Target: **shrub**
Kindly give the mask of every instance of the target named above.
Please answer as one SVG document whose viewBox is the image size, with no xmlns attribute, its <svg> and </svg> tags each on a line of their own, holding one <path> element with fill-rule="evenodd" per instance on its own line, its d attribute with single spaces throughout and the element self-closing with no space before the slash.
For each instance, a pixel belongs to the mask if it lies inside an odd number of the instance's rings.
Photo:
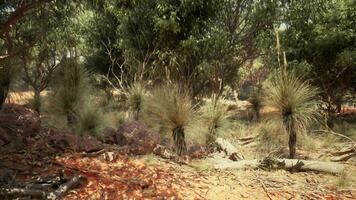
<svg viewBox="0 0 356 200">
<path fill-rule="evenodd" d="M 182 90 L 176 85 L 167 85 L 154 89 L 146 98 L 143 111 L 144 117 L 145 122 L 150 126 L 158 130 L 162 134 L 170 133 L 172 136 L 177 154 L 181 155 L 186 152 L 186 130 L 189 124 L 194 122 L 195 112 L 192 105 L 192 102 L 188 93 Z"/>
<path fill-rule="evenodd" d="M 272 77 L 269 81 L 266 88 L 266 95 L 265 104 L 278 109 L 279 113 L 283 120 L 283 124 L 289 136 L 289 150 L 290 152 L 289 157 L 294 159 L 296 152 L 296 144 L 297 134 L 303 132 L 314 120 L 318 119 L 319 115 L 317 111 L 318 103 L 316 96 L 318 94 L 317 89 L 313 87 L 306 81 L 304 81 L 299 77 L 295 75 L 294 71 L 278 71 L 272 75 Z"/>
<path fill-rule="evenodd" d="M 128 100 L 127 98 L 128 105 L 133 114 L 135 120 L 139 120 L 140 111 L 142 110 L 142 107 L 145 95 L 146 95 L 146 91 L 143 85 L 139 83 L 134 83 L 128 90 Z"/>
<path fill-rule="evenodd" d="M 202 121 L 207 128 L 208 126 L 208 132 L 206 140 L 206 144 L 209 146 L 215 142 L 216 137 L 220 135 L 226 131 L 230 126 L 230 122 L 228 112 L 228 105 L 223 104 L 223 101 L 220 99 L 213 98 L 213 100 L 205 102 L 205 104 L 200 108 L 199 113 L 202 117 Z"/>
</svg>

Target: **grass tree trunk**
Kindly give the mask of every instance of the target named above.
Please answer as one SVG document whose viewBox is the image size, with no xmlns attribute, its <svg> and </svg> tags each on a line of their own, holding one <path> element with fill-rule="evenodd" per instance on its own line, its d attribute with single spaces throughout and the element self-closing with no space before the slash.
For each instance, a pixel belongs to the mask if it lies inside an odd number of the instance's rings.
<svg viewBox="0 0 356 200">
<path fill-rule="evenodd" d="M 185 135 L 184 128 L 180 126 L 181 127 L 176 127 L 173 131 L 173 136 L 174 142 L 176 149 L 177 154 L 180 156 L 186 153 L 187 149 L 185 139 Z"/>
<path fill-rule="evenodd" d="M 258 122 L 259 122 L 260 118 L 260 110 L 259 105 L 258 107 L 254 107 L 254 114 L 253 121 Z"/>
<path fill-rule="evenodd" d="M 134 111 L 134 118 L 137 122 L 139 119 L 140 110 L 142 109 L 138 108 Z"/>
<path fill-rule="evenodd" d="M 67 117 L 67 123 L 69 127 L 71 127 L 75 124 L 76 120 L 76 117 L 74 112 L 72 111 L 68 111 L 66 115 Z"/>
<path fill-rule="evenodd" d="M 285 121 L 284 124 L 286 128 L 287 132 L 289 135 L 289 142 L 288 140 L 289 148 L 289 158 L 291 159 L 295 158 L 296 154 L 297 135 L 295 128 L 294 130 L 294 125 L 293 121 Z"/>
</svg>

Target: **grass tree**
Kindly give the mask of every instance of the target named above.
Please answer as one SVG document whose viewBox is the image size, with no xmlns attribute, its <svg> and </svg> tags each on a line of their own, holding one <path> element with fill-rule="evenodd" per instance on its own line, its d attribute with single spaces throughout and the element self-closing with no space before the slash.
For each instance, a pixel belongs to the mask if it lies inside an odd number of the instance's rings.
<svg viewBox="0 0 356 200">
<path fill-rule="evenodd" d="M 143 85 L 139 83 L 134 83 L 128 90 L 128 101 L 127 99 L 128 105 L 134 116 L 135 121 L 136 120 L 139 120 L 140 113 L 142 109 L 144 98 L 146 94 L 146 91 Z"/>
<path fill-rule="evenodd" d="M 150 126 L 155 128 L 162 133 L 171 133 L 175 147 L 176 152 L 179 156 L 185 153 L 187 148 L 186 145 L 186 129 L 188 125 L 192 122 L 195 115 L 191 99 L 187 92 L 183 91 L 176 85 L 167 85 L 160 87 L 153 90 L 150 95 L 147 96 L 144 106 L 144 119 L 146 123 Z"/>
<path fill-rule="evenodd" d="M 297 135 L 302 132 L 315 120 L 317 120 L 319 115 L 317 109 L 318 102 L 315 96 L 318 94 L 317 89 L 313 87 L 306 81 L 297 76 L 293 71 L 287 71 L 285 70 L 274 73 L 266 86 L 266 98 L 265 105 L 277 108 L 283 120 L 283 125 L 289 135 L 289 158 L 295 158 L 296 152 Z"/>
<path fill-rule="evenodd" d="M 216 137 L 220 135 L 225 132 L 230 125 L 230 120 L 227 118 L 229 117 L 228 112 L 228 106 L 224 104 L 223 103 L 222 99 L 211 98 L 213 99 L 210 101 L 205 102 L 200 108 L 199 113 L 201 116 L 203 124 L 207 127 L 208 127 L 208 133 L 206 138 L 206 142 L 207 146 L 211 146 L 215 141 Z"/>
<path fill-rule="evenodd" d="M 55 83 L 52 89 L 53 89 L 50 100 L 51 104 L 51 108 L 54 112 L 64 114 L 67 119 L 67 123 L 70 127 L 74 125 L 78 119 L 78 114 L 82 107 L 88 99 L 89 95 L 88 78 L 88 73 L 83 66 L 79 64 L 76 58 L 64 58 L 62 61 L 62 65 L 57 75 Z"/>
</svg>

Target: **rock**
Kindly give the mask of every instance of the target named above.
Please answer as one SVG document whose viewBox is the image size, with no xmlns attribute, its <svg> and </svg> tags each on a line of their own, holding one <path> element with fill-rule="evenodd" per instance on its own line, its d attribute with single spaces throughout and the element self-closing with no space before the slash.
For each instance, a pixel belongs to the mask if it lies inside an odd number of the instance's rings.
<svg viewBox="0 0 356 200">
<path fill-rule="evenodd" d="M 11 135 L 18 134 L 25 137 L 32 137 L 36 135 L 39 131 L 41 127 L 41 123 L 39 114 L 36 112 L 32 110 L 22 106 L 16 105 L 5 105 L 3 109 L 0 114 L 0 127 L 8 131 Z"/>
<path fill-rule="evenodd" d="M 91 136 L 84 136 L 82 137 L 81 137 L 79 149 L 80 149 L 80 151 L 88 153 L 95 152 L 100 150 L 103 149 L 103 146 L 101 142 L 95 138 Z"/>
<path fill-rule="evenodd" d="M 116 132 L 115 138 L 116 142 L 119 146 L 127 146 L 129 150 L 129 153 L 136 155 L 140 155 L 149 153 L 153 152 L 153 150 L 159 142 L 160 141 L 160 137 L 159 133 L 153 131 L 148 128 L 143 122 L 139 121 L 132 121 L 130 122 L 126 122 L 121 125 Z"/>
<path fill-rule="evenodd" d="M 190 158 L 194 159 L 198 159 L 206 157 L 208 154 L 208 152 L 205 146 L 203 145 L 198 144 L 194 144 L 190 146 L 188 146 L 188 154 Z"/>
<path fill-rule="evenodd" d="M 51 130 L 51 135 L 48 139 L 48 144 L 54 148 L 62 152 L 69 150 L 77 152 L 86 152 L 88 153 L 98 151 L 104 148 L 101 142 L 97 139 L 91 136 L 80 136 L 70 132 L 62 132 L 55 130 Z"/>
<path fill-rule="evenodd" d="M 103 131 L 102 143 L 103 142 L 107 144 L 116 144 L 116 131 L 115 129 L 110 127 L 106 127 Z"/>
</svg>

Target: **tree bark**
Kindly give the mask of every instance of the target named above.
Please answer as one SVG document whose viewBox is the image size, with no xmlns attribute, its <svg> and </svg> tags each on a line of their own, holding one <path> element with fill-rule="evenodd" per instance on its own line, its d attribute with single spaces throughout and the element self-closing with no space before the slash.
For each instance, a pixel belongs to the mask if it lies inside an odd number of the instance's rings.
<svg viewBox="0 0 356 200">
<path fill-rule="evenodd" d="M 9 88 L 9 82 L 8 84 L 0 85 L 0 109 L 2 109 L 3 104 L 4 104 L 8 94 Z"/>
<path fill-rule="evenodd" d="M 34 108 L 36 112 L 40 113 L 41 105 L 41 96 L 40 98 L 41 91 L 37 89 L 35 89 L 34 92 Z"/>
</svg>

